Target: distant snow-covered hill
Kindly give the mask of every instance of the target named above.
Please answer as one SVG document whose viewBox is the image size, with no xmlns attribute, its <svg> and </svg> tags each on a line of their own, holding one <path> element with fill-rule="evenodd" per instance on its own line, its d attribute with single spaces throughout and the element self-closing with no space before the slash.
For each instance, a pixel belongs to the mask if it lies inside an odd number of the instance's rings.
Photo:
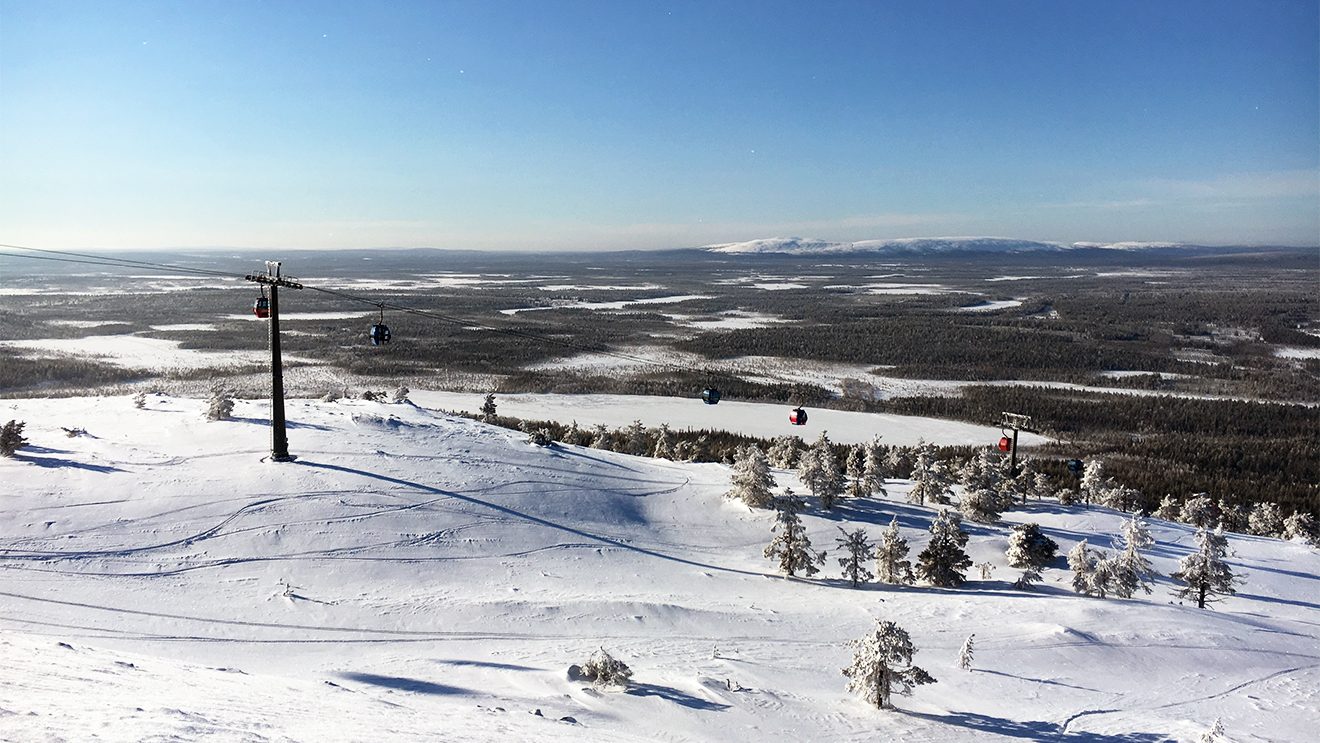
<svg viewBox="0 0 1320 743">
<path fill-rule="evenodd" d="M 949 237 L 880 239 L 849 242 L 835 242 L 797 237 L 757 239 L 743 242 L 709 245 L 704 248 L 712 252 L 742 254 L 783 254 L 798 255 L 866 253 L 923 254 L 959 252 L 994 253 L 1054 252 L 1072 249 L 1102 249 L 1129 250 L 1163 248 L 1194 248 L 1199 246 L 1168 242 L 1118 242 L 1114 243 L 1082 242 L 1068 244 L 996 237 Z"/>
</svg>

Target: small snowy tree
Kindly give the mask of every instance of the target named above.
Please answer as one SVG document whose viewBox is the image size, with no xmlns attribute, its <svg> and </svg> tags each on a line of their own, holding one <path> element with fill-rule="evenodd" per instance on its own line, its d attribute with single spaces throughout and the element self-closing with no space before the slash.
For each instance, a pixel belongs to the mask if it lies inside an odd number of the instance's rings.
<svg viewBox="0 0 1320 743">
<path fill-rule="evenodd" d="M 221 421 L 231 419 L 235 404 L 229 392 L 220 388 L 216 388 L 209 399 L 206 414 L 207 421 Z"/>
<path fill-rule="evenodd" d="M 797 468 L 801 453 L 804 447 L 800 437 L 789 435 L 775 437 L 766 453 L 768 460 L 776 467 L 783 469 Z"/>
<path fill-rule="evenodd" d="M 870 490 L 865 471 L 866 453 L 866 445 L 858 444 L 850 448 L 846 462 L 846 473 L 848 482 L 847 490 L 849 497 L 860 498 L 870 495 Z"/>
<path fill-rule="evenodd" d="M 392 396 L 392 403 L 400 404 L 408 401 L 408 397 L 411 391 L 408 387 L 400 385 L 394 392 Z"/>
<path fill-rule="evenodd" d="M 883 484 L 889 472 L 885 448 L 879 441 L 878 436 L 866 445 L 866 452 L 863 467 L 865 481 L 868 495 L 875 495 L 888 496 Z"/>
<path fill-rule="evenodd" d="M 916 573 L 922 579 L 938 587 L 959 587 L 965 582 L 965 571 L 973 562 L 963 549 L 968 540 L 968 535 L 962 530 L 960 517 L 948 509 L 942 509 L 930 526 L 931 537 L 926 547 L 918 556 Z"/>
<path fill-rule="evenodd" d="M 483 421 L 487 423 L 494 423 L 497 417 L 497 408 L 494 393 L 487 393 L 480 411 Z"/>
<path fill-rule="evenodd" d="M 1082 498 L 1087 504 L 1103 502 L 1109 485 L 1107 478 L 1105 478 L 1103 461 L 1097 458 L 1085 464 L 1084 471 L 1080 481 L 1078 489 Z"/>
<path fill-rule="evenodd" d="M 852 587 L 856 588 L 861 583 L 869 582 L 874 576 L 867 568 L 865 564 L 874 558 L 874 547 L 869 541 L 864 529 L 860 529 L 850 532 L 838 527 L 843 536 L 836 539 L 838 547 L 846 553 L 838 561 L 843 570 L 843 577 L 851 582 Z"/>
<path fill-rule="evenodd" d="M 591 448 L 605 450 L 610 450 L 611 437 L 610 432 L 604 424 L 596 424 L 592 430 L 592 438 L 590 444 Z"/>
<path fill-rule="evenodd" d="M 996 523 L 1000 519 L 1002 506 L 999 492 L 987 487 L 979 487 L 974 489 L 965 491 L 959 502 L 959 510 L 962 516 L 971 521 L 988 524 Z"/>
<path fill-rule="evenodd" d="M 1198 743 L 1226 743 L 1228 740 L 1225 728 L 1223 724 L 1222 719 L 1217 717 L 1214 721 L 1211 728 L 1202 734 Z"/>
<path fill-rule="evenodd" d="M 970 671 L 974 653 L 974 640 L 975 634 L 971 633 L 966 639 L 961 648 L 958 661 L 958 665 L 960 669 Z"/>
<path fill-rule="evenodd" d="M 765 508 L 775 504 L 772 489 L 777 485 L 770 472 L 766 457 L 755 444 L 737 448 L 735 455 L 734 471 L 731 478 L 731 489 L 726 493 L 726 497 L 739 500 L 752 508 Z"/>
<path fill-rule="evenodd" d="M 1218 507 L 1214 500 L 1206 493 L 1202 493 L 1187 499 L 1183 504 L 1179 516 L 1181 522 L 1200 528 L 1213 529 L 1218 523 L 1219 516 Z"/>
<path fill-rule="evenodd" d="M 802 482 L 820 502 L 822 509 L 831 510 L 837 497 L 843 492 L 845 477 L 840 468 L 831 443 L 826 432 L 822 431 L 818 438 L 802 456 L 799 463 L 798 475 Z"/>
<path fill-rule="evenodd" d="M 1157 518 L 1169 521 L 1178 521 L 1181 513 L 1181 503 L 1171 494 L 1166 494 L 1153 514 Z"/>
<path fill-rule="evenodd" d="M 1221 498 L 1218 502 L 1218 508 L 1220 513 L 1219 524 L 1225 531 L 1240 533 L 1250 533 L 1250 510 L 1242 503 L 1225 498 Z"/>
<path fill-rule="evenodd" d="M 138 409 L 145 409 L 146 405 L 146 392 L 139 392 L 134 395 L 132 399 L 134 406 Z"/>
<path fill-rule="evenodd" d="M 652 454 L 653 457 L 659 459 L 674 459 L 672 436 L 669 427 L 667 423 L 662 423 L 658 429 L 655 438 L 655 445 Z"/>
<path fill-rule="evenodd" d="M 1155 574 L 1152 563 L 1142 555 L 1140 550 L 1154 545 L 1154 541 L 1143 519 L 1134 514 L 1123 525 L 1118 541 L 1122 548 L 1118 555 L 1114 558 L 1113 581 L 1113 593 L 1123 598 L 1130 598 L 1138 589 L 1151 594 L 1150 584 Z"/>
<path fill-rule="evenodd" d="M 1268 502 L 1259 502 L 1253 507 L 1249 515 L 1248 526 L 1251 534 L 1274 537 L 1279 535 L 1283 530 L 1283 519 L 1280 507 L 1276 503 Z"/>
<path fill-rule="evenodd" d="M 582 678 L 592 681 L 594 686 L 601 687 L 627 687 L 633 674 L 632 670 L 623 662 L 614 658 L 602 647 L 592 654 L 581 667 L 579 672 Z"/>
<path fill-rule="evenodd" d="M 636 420 L 624 430 L 626 441 L 625 449 L 626 453 L 636 456 L 646 456 L 650 450 L 650 444 L 646 429 L 640 420 Z"/>
<path fill-rule="evenodd" d="M 909 551 L 909 545 L 900 532 L 896 514 L 891 520 L 889 527 L 882 534 L 882 539 L 876 552 L 878 579 L 888 584 L 910 585 L 915 581 L 909 560 L 905 559 Z"/>
<path fill-rule="evenodd" d="M 1070 551 L 1067 557 L 1068 565 L 1073 574 L 1072 585 L 1076 592 L 1085 595 L 1104 598 L 1110 590 L 1110 570 L 1112 566 L 1107 556 L 1099 551 L 1089 546 L 1086 540 L 1082 540 Z"/>
<path fill-rule="evenodd" d="M 934 458 L 935 450 L 933 445 L 925 444 L 918 449 L 913 461 L 911 476 L 913 484 L 909 494 L 909 501 L 922 506 L 928 501 L 932 503 L 943 503 L 949 491 L 949 481 L 946 468 Z"/>
<path fill-rule="evenodd" d="M 786 490 L 785 496 L 776 500 L 777 513 L 775 526 L 771 529 L 777 534 L 763 552 L 766 558 L 778 561 L 778 568 L 789 576 L 795 576 L 800 570 L 808 577 L 819 571 L 816 565 L 824 562 L 825 552 L 813 552 L 804 527 L 798 514 L 805 508 L 805 503 L 790 490 Z"/>
<path fill-rule="evenodd" d="M 847 690 L 861 695 L 866 702 L 882 709 L 892 706 L 890 701 L 892 694 L 909 695 L 914 687 L 937 681 L 924 670 L 912 664 L 917 650 L 906 631 L 891 621 L 879 621 L 875 630 L 859 640 L 850 641 L 849 645 L 854 648 L 854 659 L 849 667 L 842 669 L 842 674 L 849 678 Z"/>
<path fill-rule="evenodd" d="M 1009 535 L 1009 542 L 1006 554 L 1010 566 L 1023 569 L 1025 573 L 1013 584 L 1018 588 L 1024 590 L 1029 589 L 1032 583 L 1040 582 L 1042 578 L 1041 572 L 1046 564 L 1056 556 L 1058 547 L 1057 543 L 1042 533 L 1036 523 L 1026 523 L 1014 526 Z"/>
<path fill-rule="evenodd" d="M 0 430 L 0 457 L 13 457 L 18 450 L 27 446 L 29 442 L 22 434 L 25 422 L 10 419 Z"/>
<path fill-rule="evenodd" d="M 1241 583 L 1224 560 L 1229 545 L 1220 528 L 1212 531 L 1203 527 L 1196 532 L 1197 550 L 1180 559 L 1179 570 L 1170 576 L 1186 585 L 1173 593 L 1178 599 L 1195 599 L 1198 608 L 1205 608 L 1207 604 L 1217 601 L 1223 596 L 1236 594 L 1235 585 Z"/>
<path fill-rule="evenodd" d="M 1320 545 L 1320 531 L 1317 527 L 1314 517 L 1310 514 L 1298 511 L 1292 514 L 1284 520 L 1282 535 L 1283 539 L 1292 540 L 1300 539 L 1314 546 Z"/>
</svg>

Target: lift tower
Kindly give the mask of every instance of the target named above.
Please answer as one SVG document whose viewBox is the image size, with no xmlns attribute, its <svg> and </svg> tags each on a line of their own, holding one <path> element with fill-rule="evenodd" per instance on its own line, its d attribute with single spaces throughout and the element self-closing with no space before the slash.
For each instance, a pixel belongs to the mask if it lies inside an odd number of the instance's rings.
<svg viewBox="0 0 1320 743">
<path fill-rule="evenodd" d="M 272 392 L 271 397 L 271 461 L 280 462 L 293 461 L 296 457 L 289 455 L 284 406 L 284 393 L 280 342 L 279 319 L 278 288 L 303 289 L 302 285 L 281 277 L 280 272 L 281 261 L 266 261 L 267 274 L 248 274 L 244 279 L 269 287 L 269 345 L 271 353 Z"/>
</svg>

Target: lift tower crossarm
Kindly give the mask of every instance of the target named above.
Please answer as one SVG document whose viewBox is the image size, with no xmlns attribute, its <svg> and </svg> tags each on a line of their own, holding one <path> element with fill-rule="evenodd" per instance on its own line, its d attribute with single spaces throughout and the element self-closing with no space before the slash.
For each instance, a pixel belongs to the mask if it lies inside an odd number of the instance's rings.
<svg viewBox="0 0 1320 743">
<path fill-rule="evenodd" d="M 271 397 L 271 461 L 280 462 L 292 461 L 295 457 L 289 454 L 284 406 L 284 395 L 280 344 L 278 288 L 303 289 L 302 284 L 280 277 L 280 261 L 266 261 L 267 274 L 250 274 L 245 276 L 246 280 L 270 287 L 269 298 L 269 345 L 271 353 L 272 392 Z"/>
</svg>

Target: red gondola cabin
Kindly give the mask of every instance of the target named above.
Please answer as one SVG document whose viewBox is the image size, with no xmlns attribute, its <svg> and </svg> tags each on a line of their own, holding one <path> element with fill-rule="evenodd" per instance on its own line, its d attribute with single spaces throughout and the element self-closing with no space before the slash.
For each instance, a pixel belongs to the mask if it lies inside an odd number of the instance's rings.
<svg viewBox="0 0 1320 743">
<path fill-rule="evenodd" d="M 263 295 L 254 301 L 253 312 L 257 318 L 264 319 L 270 317 L 270 310 L 269 299 Z"/>
<path fill-rule="evenodd" d="M 1011 439 L 1005 436 L 1006 437 L 1001 437 L 998 443 L 998 447 L 999 451 L 1004 452 L 1008 452 L 1011 447 Z"/>
<path fill-rule="evenodd" d="M 799 407 L 789 412 L 789 422 L 794 425 L 805 425 L 807 421 L 807 413 L 803 408 Z"/>
</svg>

